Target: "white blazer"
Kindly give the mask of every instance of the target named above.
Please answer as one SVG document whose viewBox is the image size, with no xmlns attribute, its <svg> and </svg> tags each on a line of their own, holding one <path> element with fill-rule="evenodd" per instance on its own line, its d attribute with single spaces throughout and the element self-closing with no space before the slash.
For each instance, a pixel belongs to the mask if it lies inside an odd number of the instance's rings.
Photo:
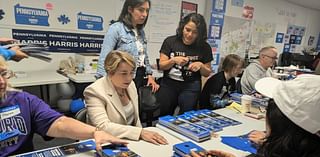
<svg viewBox="0 0 320 157">
<path fill-rule="evenodd" d="M 115 136 L 122 138 L 126 138 L 134 140 L 139 140 L 142 129 L 141 123 L 139 118 L 138 101 L 138 96 L 136 88 L 134 82 L 132 81 L 127 89 L 127 91 L 133 105 L 134 111 L 134 126 L 127 125 L 127 121 L 123 107 L 119 97 L 109 77 L 105 76 L 97 80 L 86 88 L 84 92 L 84 95 L 87 108 L 88 119 L 89 123 L 99 128 L 100 129 L 110 133 Z"/>
</svg>

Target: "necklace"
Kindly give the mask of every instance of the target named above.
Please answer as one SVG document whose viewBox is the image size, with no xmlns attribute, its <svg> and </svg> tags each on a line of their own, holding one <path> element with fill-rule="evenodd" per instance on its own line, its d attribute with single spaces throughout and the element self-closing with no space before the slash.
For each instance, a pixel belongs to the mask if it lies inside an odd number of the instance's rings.
<svg viewBox="0 0 320 157">
<path fill-rule="evenodd" d="M 124 97 L 125 95 L 125 91 L 126 90 L 122 89 L 122 92 L 118 92 L 116 89 L 117 94 L 121 97 Z"/>
</svg>

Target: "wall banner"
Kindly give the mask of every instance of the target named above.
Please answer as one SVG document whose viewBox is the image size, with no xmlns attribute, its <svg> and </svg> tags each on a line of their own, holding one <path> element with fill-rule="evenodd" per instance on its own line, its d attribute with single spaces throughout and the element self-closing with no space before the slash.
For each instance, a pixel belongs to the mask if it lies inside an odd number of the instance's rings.
<svg viewBox="0 0 320 157">
<path fill-rule="evenodd" d="M 84 14 L 80 12 L 77 14 L 78 24 L 78 29 L 92 30 L 101 31 L 103 30 L 103 18 L 100 16 Z"/>
<path fill-rule="evenodd" d="M 16 4 L 14 7 L 15 19 L 16 24 L 32 25 L 43 26 L 49 26 L 48 17 L 49 19 L 49 13 L 48 11 L 44 9 L 40 9 L 36 8 L 26 7 L 20 6 L 20 4 Z"/>
<path fill-rule="evenodd" d="M 46 31 L 27 30 L 17 29 L 12 29 L 12 37 L 17 40 L 21 43 L 40 43 L 45 44 L 49 47 L 49 52 L 64 52 L 69 53 L 67 52 L 80 53 L 89 53 L 87 52 L 99 53 L 102 46 L 102 44 L 104 36 L 102 35 L 89 34 L 71 33 L 62 32 Z"/>
<path fill-rule="evenodd" d="M 225 13 L 226 7 L 226 0 L 213 0 L 213 4 L 212 9 L 211 11 L 220 12 L 221 13 Z"/>
<path fill-rule="evenodd" d="M 211 14 L 210 25 L 216 25 L 223 26 L 224 22 L 224 15 L 223 13 L 213 12 Z"/>
</svg>

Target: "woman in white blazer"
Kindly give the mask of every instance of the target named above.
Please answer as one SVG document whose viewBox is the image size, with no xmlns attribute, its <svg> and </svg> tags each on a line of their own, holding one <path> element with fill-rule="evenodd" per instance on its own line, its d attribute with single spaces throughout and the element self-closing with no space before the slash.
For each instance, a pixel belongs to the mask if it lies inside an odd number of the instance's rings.
<svg viewBox="0 0 320 157">
<path fill-rule="evenodd" d="M 107 75 L 97 80 L 85 89 L 84 93 L 86 105 L 87 105 L 89 122 L 98 128 L 121 138 L 127 138 L 133 140 L 137 140 L 141 139 L 156 144 L 168 144 L 165 138 L 156 132 L 148 131 L 142 128 L 139 117 L 138 100 L 138 95 L 133 79 L 135 64 L 133 57 L 127 53 L 116 50 L 111 52 L 106 56 L 105 63 L 105 68 Z"/>
</svg>

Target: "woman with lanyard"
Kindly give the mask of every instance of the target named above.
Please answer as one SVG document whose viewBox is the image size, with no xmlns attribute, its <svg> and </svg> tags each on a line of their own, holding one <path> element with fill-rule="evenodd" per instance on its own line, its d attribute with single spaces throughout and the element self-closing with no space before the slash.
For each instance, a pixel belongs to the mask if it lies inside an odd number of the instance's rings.
<svg viewBox="0 0 320 157">
<path fill-rule="evenodd" d="M 180 113 L 192 110 L 196 106 L 201 90 L 201 76 L 209 76 L 211 72 L 211 61 L 213 60 L 211 48 L 206 41 L 207 37 L 207 32 L 206 23 L 203 16 L 195 13 L 191 13 L 181 20 L 176 31 L 176 35 L 171 36 L 166 38 L 163 43 L 160 50 L 160 62 L 159 60 L 160 69 L 164 71 L 164 76 L 161 82 L 161 87 L 157 96 L 162 99 L 158 99 L 160 104 L 161 115 L 172 115 L 177 105 L 180 107 Z"/>
<path fill-rule="evenodd" d="M 136 72 L 135 76 L 134 81 L 138 90 L 141 86 L 145 85 L 144 80 L 145 76 L 147 76 L 147 84 L 152 86 L 153 93 L 159 89 L 159 85 L 157 84 L 152 76 L 152 71 L 147 52 L 147 43 L 145 34 L 143 29 L 147 22 L 151 2 L 148 0 L 125 0 L 121 13 L 118 19 L 115 23 L 111 24 L 104 38 L 103 45 L 100 53 L 96 78 L 99 78 L 106 75 L 104 67 L 105 57 L 106 59 L 107 54 L 113 50 L 119 50 L 127 52 L 131 54 L 135 58 L 136 62 Z"/>
</svg>

